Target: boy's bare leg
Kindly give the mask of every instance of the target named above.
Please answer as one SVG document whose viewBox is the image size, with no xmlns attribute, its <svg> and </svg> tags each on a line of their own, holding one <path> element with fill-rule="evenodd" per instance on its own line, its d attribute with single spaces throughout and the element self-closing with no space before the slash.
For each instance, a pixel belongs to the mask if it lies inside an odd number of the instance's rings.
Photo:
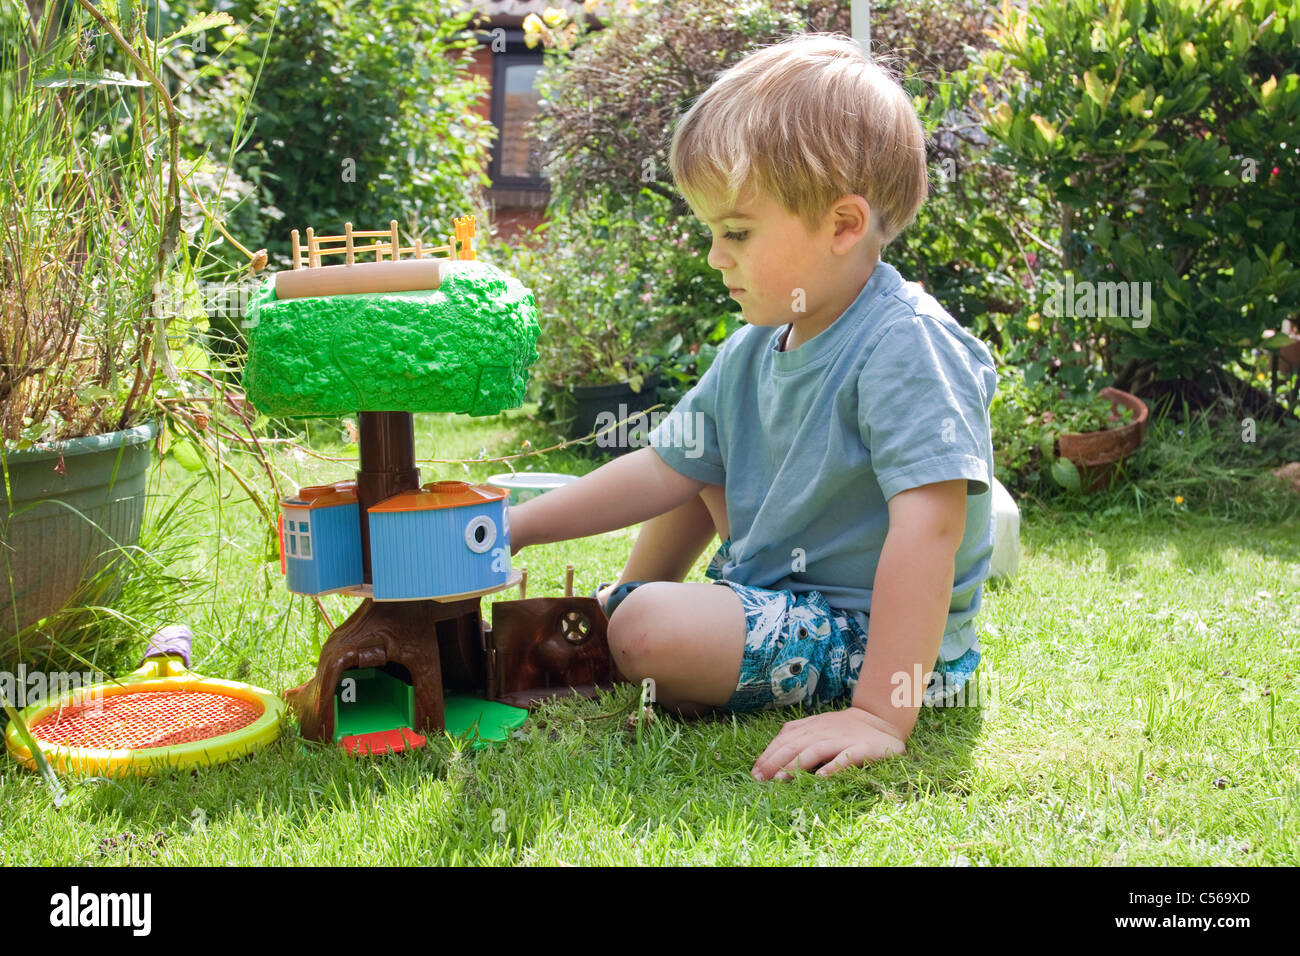
<svg viewBox="0 0 1300 956">
<path fill-rule="evenodd" d="M 657 702 L 686 716 L 701 714 L 730 701 L 739 680 L 746 630 L 745 611 L 732 588 L 709 584 L 654 581 L 635 589 L 620 603 L 609 622 L 608 639 L 612 655 L 622 674 L 632 682 L 654 678 Z"/>
<path fill-rule="evenodd" d="M 730 700 L 738 681 L 745 634 L 744 612 L 732 589 L 705 584 L 679 584 L 715 535 L 724 540 L 730 534 L 723 485 L 709 485 L 692 501 L 643 523 L 631 554 L 617 582 L 598 596 L 603 602 L 616 586 L 631 581 L 647 581 L 624 598 L 609 622 L 608 639 L 615 660 L 624 676 L 636 683 L 649 676 L 656 681 L 656 702 L 687 717 L 706 713 Z"/>
<path fill-rule="evenodd" d="M 628 560 L 617 581 L 597 596 L 603 603 L 618 585 L 631 581 L 682 581 L 716 533 L 725 540 L 728 530 L 723 486 L 709 484 L 695 500 L 643 523 Z"/>
</svg>

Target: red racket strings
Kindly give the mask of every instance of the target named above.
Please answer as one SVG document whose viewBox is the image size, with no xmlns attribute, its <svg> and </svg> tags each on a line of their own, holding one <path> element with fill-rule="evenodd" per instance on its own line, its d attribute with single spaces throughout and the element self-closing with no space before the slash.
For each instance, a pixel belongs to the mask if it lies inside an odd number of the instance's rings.
<svg viewBox="0 0 1300 956">
<path fill-rule="evenodd" d="M 32 724 L 29 729 L 41 743 L 80 748 L 124 749 L 133 750 L 165 747 L 214 738 L 243 729 L 258 720 L 265 711 L 261 703 L 204 691 L 135 691 L 105 696 L 52 712 Z"/>
</svg>

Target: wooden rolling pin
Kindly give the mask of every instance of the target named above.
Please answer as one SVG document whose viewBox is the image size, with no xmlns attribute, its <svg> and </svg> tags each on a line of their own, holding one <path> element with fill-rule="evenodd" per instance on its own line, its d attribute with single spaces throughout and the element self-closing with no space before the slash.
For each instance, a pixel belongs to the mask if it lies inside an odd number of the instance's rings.
<svg viewBox="0 0 1300 956">
<path fill-rule="evenodd" d="M 459 265 L 459 261 L 442 258 L 429 258 L 367 263 L 345 264 L 281 271 L 275 275 L 275 290 L 277 299 L 387 292 L 437 290 L 444 276 Z"/>
</svg>

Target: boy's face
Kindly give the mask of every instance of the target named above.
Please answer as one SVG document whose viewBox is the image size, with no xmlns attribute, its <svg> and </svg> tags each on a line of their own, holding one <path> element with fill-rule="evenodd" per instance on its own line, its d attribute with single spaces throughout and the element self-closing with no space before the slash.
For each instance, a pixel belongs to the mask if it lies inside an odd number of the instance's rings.
<svg viewBox="0 0 1300 956">
<path fill-rule="evenodd" d="M 832 289 L 841 260 L 832 250 L 835 227 L 827 216 L 817 231 L 810 231 L 804 221 L 771 196 L 752 190 L 742 193 L 735 208 L 697 208 L 697 213 L 713 232 L 713 244 L 708 257 L 709 265 L 719 271 L 732 296 L 741 304 L 744 321 L 758 326 L 776 326 L 813 319 L 815 325 L 832 322 L 838 315 L 821 316 L 837 297 Z"/>
</svg>

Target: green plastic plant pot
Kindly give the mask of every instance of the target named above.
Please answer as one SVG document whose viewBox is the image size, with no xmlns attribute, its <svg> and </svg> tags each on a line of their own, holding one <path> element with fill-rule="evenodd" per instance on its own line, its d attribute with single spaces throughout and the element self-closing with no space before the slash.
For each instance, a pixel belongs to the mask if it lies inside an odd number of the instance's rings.
<svg viewBox="0 0 1300 956">
<path fill-rule="evenodd" d="M 9 637 L 65 607 L 86 584 L 109 572 L 122 550 L 138 544 L 145 497 L 146 479 L 158 426 L 150 423 L 126 430 L 70 440 L 3 455 L 0 521 L 0 635 Z M 114 586 L 96 599 L 111 599 L 118 589 Z"/>
</svg>

